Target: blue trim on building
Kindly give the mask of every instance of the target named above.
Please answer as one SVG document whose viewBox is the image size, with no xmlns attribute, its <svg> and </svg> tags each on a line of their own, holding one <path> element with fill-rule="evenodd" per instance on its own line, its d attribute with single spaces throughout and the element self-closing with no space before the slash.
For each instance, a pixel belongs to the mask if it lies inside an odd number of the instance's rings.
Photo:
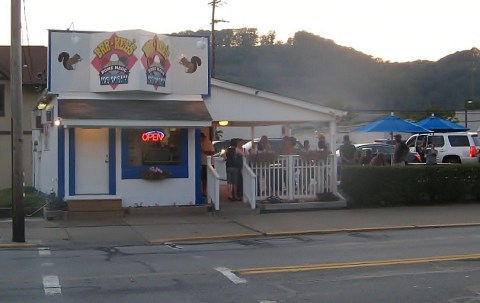
<svg viewBox="0 0 480 303">
<path fill-rule="evenodd" d="M 58 191 L 57 196 L 62 200 L 65 196 L 65 131 L 64 127 L 61 125 L 59 126 L 58 127 L 58 161 L 57 165 L 58 171 L 57 170 L 58 178 Z"/>
<path fill-rule="evenodd" d="M 171 174 L 170 178 L 189 178 L 188 169 L 188 129 L 181 129 L 180 136 L 180 164 L 176 165 L 154 165 L 158 167 L 163 170 L 169 171 Z M 141 172 L 145 170 L 149 169 L 150 166 L 130 166 L 128 161 L 129 157 L 128 143 L 128 139 L 129 129 L 121 129 L 121 179 L 141 179 Z"/>
<path fill-rule="evenodd" d="M 201 175 L 201 138 L 200 133 L 201 135 L 201 130 L 199 129 L 195 129 L 195 183 L 196 203 L 194 204 L 198 205 L 205 204 L 206 202 L 204 197 L 202 197 Z"/>
<path fill-rule="evenodd" d="M 75 165 L 75 128 L 71 128 L 67 131 L 69 131 L 69 143 L 68 141 L 69 147 L 69 195 L 74 197 L 75 193 L 75 178 L 76 174 Z"/>
<path fill-rule="evenodd" d="M 115 138 L 116 140 L 115 133 L 116 135 L 115 129 L 109 129 L 109 143 L 108 147 L 109 153 L 108 152 L 109 162 L 109 194 L 112 195 L 116 195 L 116 143 Z"/>
</svg>

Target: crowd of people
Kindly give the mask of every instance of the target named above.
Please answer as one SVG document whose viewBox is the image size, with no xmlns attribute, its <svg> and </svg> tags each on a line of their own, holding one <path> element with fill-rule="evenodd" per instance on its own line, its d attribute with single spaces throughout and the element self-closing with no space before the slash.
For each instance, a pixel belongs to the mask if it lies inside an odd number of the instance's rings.
<svg viewBox="0 0 480 303">
<path fill-rule="evenodd" d="M 296 155 L 316 151 L 321 151 L 330 152 L 329 146 L 323 134 L 318 134 L 316 145 L 311 145 L 309 140 L 304 140 L 303 144 L 297 144 L 297 138 L 289 136 L 283 136 L 280 147 L 272 148 L 271 140 L 265 135 L 261 136 L 258 142 L 252 142 L 252 148 L 248 151 L 243 148 L 245 141 L 239 138 L 230 139 L 230 145 L 222 155 L 226 165 L 226 169 L 227 183 L 230 201 L 242 201 L 243 185 L 242 169 L 244 161 L 244 157 L 262 154 L 276 153 L 282 155 Z M 339 161 L 340 167 L 344 165 L 382 166 L 393 165 L 404 165 L 409 149 L 401 139 L 401 135 L 398 134 L 394 136 L 395 142 L 391 159 L 387 159 L 384 153 L 379 152 L 373 153 L 371 149 L 367 149 L 363 152 L 357 149 L 350 139 L 349 135 L 344 135 L 343 139 L 343 143 L 339 148 Z M 203 184 L 202 189 L 205 194 L 206 174 L 206 156 L 212 153 L 213 148 L 209 140 L 202 133 L 202 182 Z M 436 152 L 435 148 L 432 144 L 425 152 L 425 156 L 427 160 L 427 164 L 432 164 L 436 163 Z M 301 150 L 298 146 L 302 146 Z"/>
<path fill-rule="evenodd" d="M 286 136 L 283 137 L 279 150 L 274 150 L 267 135 L 262 135 L 258 142 L 253 142 L 251 149 L 247 151 L 243 149 L 244 140 L 239 138 L 230 139 L 230 145 L 222 155 L 226 165 L 226 171 L 228 191 L 229 195 L 228 199 L 231 201 L 242 201 L 243 185 L 242 183 L 243 179 L 242 174 L 243 158 L 247 156 L 252 156 L 262 154 L 277 153 L 281 155 L 295 155 L 306 152 L 318 150 L 319 151 L 328 151 L 328 146 L 323 135 L 318 136 L 317 148 L 312 149 L 308 140 L 303 141 L 303 148 L 299 150 L 296 137 Z"/>
<path fill-rule="evenodd" d="M 369 149 L 365 149 L 364 153 L 356 148 L 350 141 L 349 135 L 344 135 L 343 142 L 339 149 L 340 159 L 341 165 L 360 165 L 383 166 L 389 165 L 396 166 L 401 166 L 406 164 L 406 158 L 410 151 L 400 134 L 397 134 L 393 136 L 395 140 L 393 147 L 393 151 L 391 155 L 391 159 L 387 159 L 385 155 L 381 152 L 374 153 Z M 436 164 L 437 151 L 436 150 L 434 144 L 430 144 L 423 152 L 425 156 L 426 164 Z"/>
</svg>

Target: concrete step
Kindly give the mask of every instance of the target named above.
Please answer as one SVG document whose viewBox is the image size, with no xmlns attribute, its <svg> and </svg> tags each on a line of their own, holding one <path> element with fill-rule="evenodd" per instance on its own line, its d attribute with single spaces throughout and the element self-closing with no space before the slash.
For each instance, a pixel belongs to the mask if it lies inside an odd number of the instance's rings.
<svg viewBox="0 0 480 303">
<path fill-rule="evenodd" d="M 122 206 L 122 202 L 121 198 L 105 196 L 101 197 L 92 196 L 84 197 L 75 196 L 66 200 L 68 208 L 67 220 L 97 219 L 116 218 L 123 218 L 125 211 Z"/>
<path fill-rule="evenodd" d="M 122 200 L 118 198 L 95 198 L 93 199 L 83 199 L 67 200 L 68 210 L 70 212 L 95 212 L 116 211 L 123 210 L 122 205 Z"/>
</svg>

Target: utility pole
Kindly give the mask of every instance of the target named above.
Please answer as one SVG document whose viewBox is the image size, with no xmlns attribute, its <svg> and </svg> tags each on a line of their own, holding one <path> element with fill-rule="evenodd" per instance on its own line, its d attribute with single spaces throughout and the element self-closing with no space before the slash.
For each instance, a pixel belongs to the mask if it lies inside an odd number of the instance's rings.
<svg viewBox="0 0 480 303">
<path fill-rule="evenodd" d="M 216 7 L 220 6 L 222 1 L 223 0 L 211 0 L 213 1 L 208 4 L 212 6 L 211 25 L 211 46 L 212 54 L 211 73 L 211 77 L 214 78 L 215 74 L 215 54 L 216 50 L 215 31 L 215 24 L 221 22 L 227 22 L 229 21 L 215 19 L 215 11 Z"/>
<path fill-rule="evenodd" d="M 23 200 L 23 188 L 24 184 L 23 167 L 23 102 L 22 89 L 21 34 L 21 0 L 11 0 L 11 36 L 10 59 L 10 71 L 11 75 L 10 79 L 11 83 L 10 89 L 11 105 L 11 112 L 12 158 L 12 242 L 25 242 L 25 220 Z"/>
</svg>

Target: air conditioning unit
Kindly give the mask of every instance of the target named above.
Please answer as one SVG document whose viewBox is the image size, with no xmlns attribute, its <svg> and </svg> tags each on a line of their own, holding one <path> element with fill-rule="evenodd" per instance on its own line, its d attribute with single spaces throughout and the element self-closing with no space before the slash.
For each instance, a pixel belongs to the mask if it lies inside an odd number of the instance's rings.
<svg viewBox="0 0 480 303">
<path fill-rule="evenodd" d="M 41 123 L 44 124 L 49 124 L 53 122 L 53 110 L 51 109 L 47 110 L 43 110 L 41 114 Z"/>
</svg>

